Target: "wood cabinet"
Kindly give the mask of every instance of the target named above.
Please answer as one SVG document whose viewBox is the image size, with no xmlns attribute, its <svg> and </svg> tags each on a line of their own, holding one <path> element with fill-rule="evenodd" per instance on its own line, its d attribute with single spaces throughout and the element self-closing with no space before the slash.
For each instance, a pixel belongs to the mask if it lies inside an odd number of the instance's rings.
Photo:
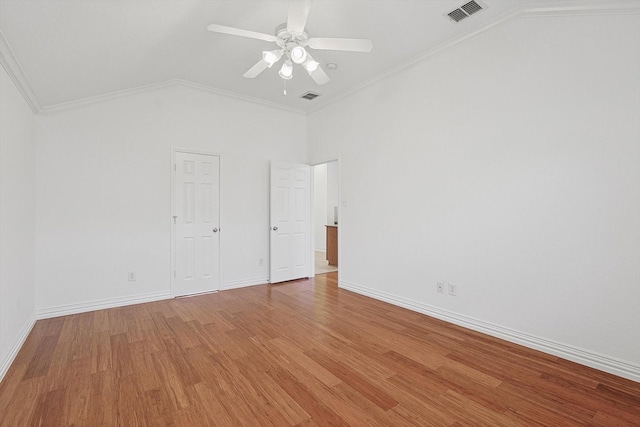
<svg viewBox="0 0 640 427">
<path fill-rule="evenodd" d="M 326 253 L 328 264 L 334 266 L 338 266 L 338 227 L 334 225 L 326 225 Z"/>
</svg>

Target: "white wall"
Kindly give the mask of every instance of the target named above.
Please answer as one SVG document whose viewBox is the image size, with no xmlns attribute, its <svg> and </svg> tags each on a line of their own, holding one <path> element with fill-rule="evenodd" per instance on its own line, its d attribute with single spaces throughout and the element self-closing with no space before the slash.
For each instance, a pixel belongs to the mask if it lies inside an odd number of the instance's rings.
<svg viewBox="0 0 640 427">
<path fill-rule="evenodd" d="M 167 294 L 170 288 L 170 172 L 171 146 L 222 154 L 221 286 L 228 287 L 265 282 L 268 277 L 269 255 L 269 160 L 300 162 L 306 161 L 306 126 L 302 115 L 183 87 L 172 87 L 117 99 L 38 119 L 39 133 L 37 144 L 37 224 L 36 305 L 40 313 L 54 314 L 81 307 L 92 301 L 109 301 Z M 127 272 L 137 272 L 137 281 L 127 282 Z"/>
<path fill-rule="evenodd" d="M 493 329 L 492 333 L 525 341 L 551 351 L 640 380 L 640 285 L 640 15 L 539 17 L 516 20 L 458 45 L 308 116 L 310 161 L 320 162 L 340 156 L 342 198 L 349 204 L 341 211 L 341 285 L 464 323 Z M 436 281 L 454 282 L 459 289 L 456 297 L 436 292 Z"/>
<path fill-rule="evenodd" d="M 34 279 L 35 179 L 34 168 L 35 122 L 33 114 L 3 68 L 0 65 L 0 378 L 1 380 L 34 322 Z"/>
<path fill-rule="evenodd" d="M 339 180 L 338 161 L 333 161 L 328 163 L 327 164 L 327 187 L 326 218 L 327 224 L 334 224 L 334 208 L 337 207 L 339 213 Z"/>
<path fill-rule="evenodd" d="M 315 250 L 326 251 L 326 231 L 325 226 L 330 223 L 326 222 L 327 220 L 327 164 L 321 164 L 313 167 L 314 177 L 313 189 L 314 199 L 313 224 L 314 230 L 314 244 Z"/>
</svg>

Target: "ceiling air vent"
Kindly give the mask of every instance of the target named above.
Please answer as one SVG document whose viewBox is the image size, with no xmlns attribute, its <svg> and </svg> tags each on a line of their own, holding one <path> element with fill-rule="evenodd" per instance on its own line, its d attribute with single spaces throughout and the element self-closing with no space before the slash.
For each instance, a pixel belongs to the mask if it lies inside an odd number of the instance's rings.
<svg viewBox="0 0 640 427">
<path fill-rule="evenodd" d="M 456 23 L 486 8 L 481 5 L 481 4 L 474 0 L 473 0 L 448 13 L 447 16 Z"/>
<path fill-rule="evenodd" d="M 458 22 L 468 17 L 468 15 L 463 12 L 462 9 L 457 9 L 447 14 L 453 21 Z"/>
<path fill-rule="evenodd" d="M 312 100 L 320 96 L 320 94 L 313 92 L 309 91 L 299 97 L 307 100 Z"/>
<path fill-rule="evenodd" d="M 483 9 L 483 7 L 475 1 L 471 1 L 461 6 L 461 9 L 465 12 L 470 16 Z"/>
</svg>

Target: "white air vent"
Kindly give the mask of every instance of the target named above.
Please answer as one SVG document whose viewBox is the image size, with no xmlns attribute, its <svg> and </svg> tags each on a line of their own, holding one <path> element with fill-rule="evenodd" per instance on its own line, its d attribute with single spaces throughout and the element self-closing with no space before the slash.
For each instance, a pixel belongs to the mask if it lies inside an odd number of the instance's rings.
<svg viewBox="0 0 640 427">
<path fill-rule="evenodd" d="M 487 8 L 475 0 L 473 0 L 464 4 L 458 8 L 448 13 L 447 16 L 452 20 L 457 23 L 480 11 Z"/>
<path fill-rule="evenodd" d="M 299 97 L 307 100 L 312 100 L 320 96 L 320 94 L 313 92 L 309 91 Z"/>
</svg>

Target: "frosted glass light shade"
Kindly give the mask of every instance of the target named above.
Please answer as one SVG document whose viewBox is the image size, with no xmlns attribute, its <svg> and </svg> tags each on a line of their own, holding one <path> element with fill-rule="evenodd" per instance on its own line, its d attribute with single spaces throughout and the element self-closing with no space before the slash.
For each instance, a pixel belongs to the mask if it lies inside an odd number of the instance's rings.
<svg viewBox="0 0 640 427">
<path fill-rule="evenodd" d="M 301 46 L 297 46 L 292 49 L 290 53 L 291 59 L 294 63 L 298 64 L 302 64 L 306 59 L 307 58 L 307 54 L 306 50 L 302 47 Z"/>
<path fill-rule="evenodd" d="M 272 51 L 263 51 L 263 59 L 269 68 L 271 68 L 275 63 L 279 61 L 283 54 L 281 50 L 274 50 Z"/>
<path fill-rule="evenodd" d="M 288 80 L 292 78 L 293 72 L 293 65 L 291 61 L 287 60 L 283 63 L 282 67 L 279 72 L 280 77 L 286 80 Z"/>
</svg>

